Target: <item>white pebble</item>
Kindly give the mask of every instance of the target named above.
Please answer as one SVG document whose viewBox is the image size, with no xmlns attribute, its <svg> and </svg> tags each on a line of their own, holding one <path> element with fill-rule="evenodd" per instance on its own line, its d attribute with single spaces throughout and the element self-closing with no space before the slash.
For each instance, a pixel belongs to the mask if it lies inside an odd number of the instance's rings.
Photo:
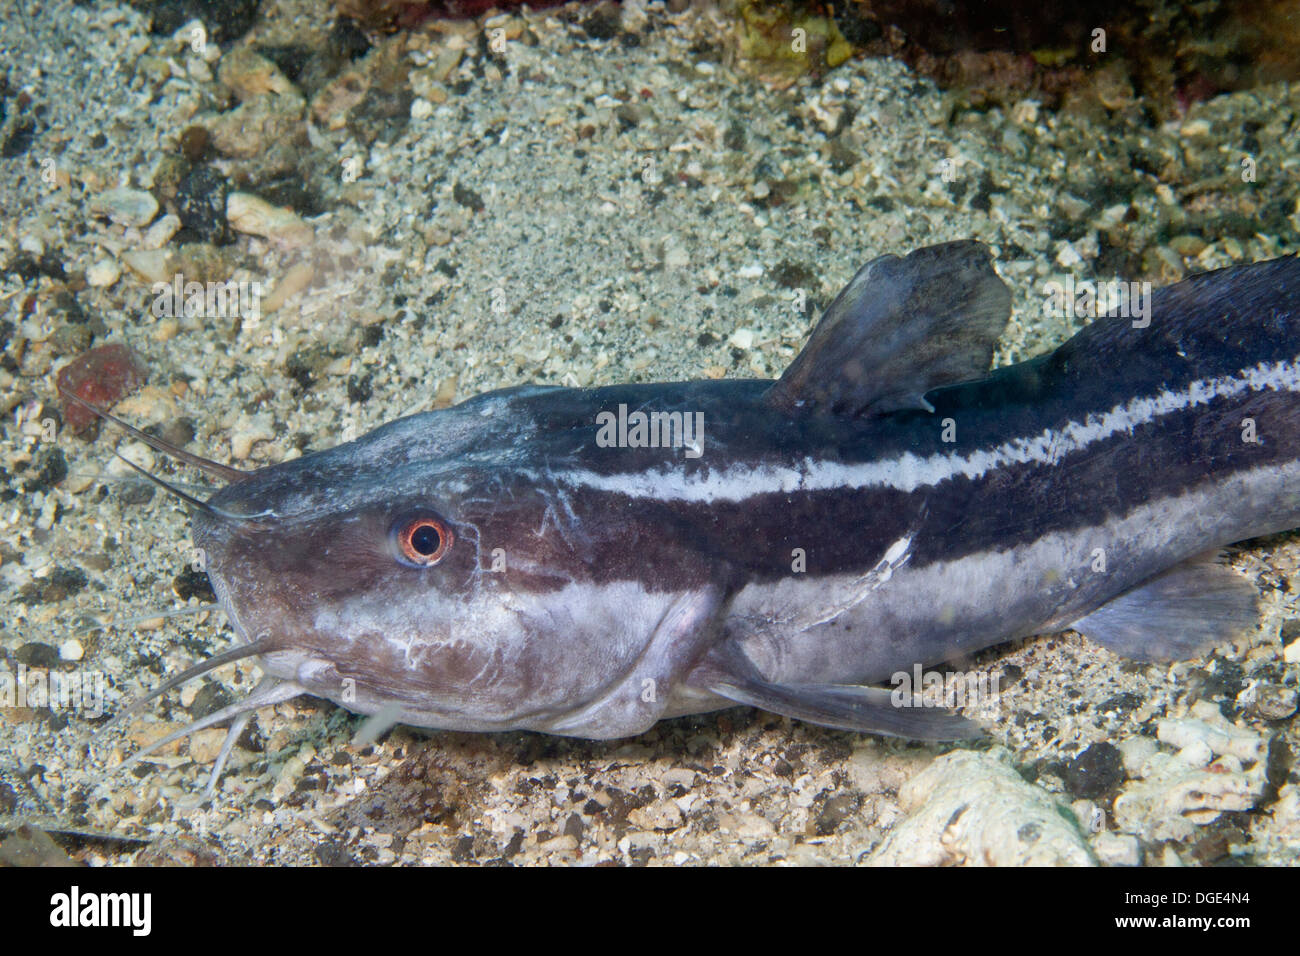
<svg viewBox="0 0 1300 956">
<path fill-rule="evenodd" d="M 77 639 L 70 639 L 59 645 L 59 656 L 61 660 L 69 662 L 80 661 L 84 655 L 84 647 Z"/>
<path fill-rule="evenodd" d="M 1139 866 L 1142 860 L 1140 843 L 1135 836 L 1118 834 L 1107 831 L 1098 834 L 1092 841 L 1092 847 L 1098 859 L 1102 864 L 1112 866 Z"/>
<path fill-rule="evenodd" d="M 1262 760 L 1267 749 L 1263 738 L 1248 729 L 1239 728 L 1225 720 L 1217 709 L 1206 702 L 1200 702 L 1192 708 L 1190 717 L 1157 721 L 1157 739 L 1161 742 L 1180 749 L 1180 753 L 1192 749 L 1191 756 L 1199 757 L 1202 746 L 1215 755 L 1232 755 L 1249 762 L 1256 763 Z"/>
<path fill-rule="evenodd" d="M 1134 778 L 1142 776 L 1143 767 L 1150 758 L 1158 752 L 1158 743 L 1150 737 L 1142 736 L 1124 739 L 1118 746 L 1125 769 L 1129 776 Z"/>
<path fill-rule="evenodd" d="M 106 216 L 112 221 L 125 226 L 144 226 L 152 221 L 159 208 L 157 200 L 147 191 L 123 187 L 108 190 L 93 198 L 91 202 L 92 212 Z"/>
<path fill-rule="evenodd" d="M 252 417 L 243 417 L 237 425 L 231 436 L 231 448 L 232 456 L 238 460 L 246 460 L 251 453 L 252 446 L 258 441 L 269 440 L 275 436 L 270 424 L 269 416 L 263 415 Z"/>
<path fill-rule="evenodd" d="M 193 80 L 202 83 L 211 83 L 213 80 L 213 74 L 207 62 L 203 59 L 194 56 L 186 57 L 185 67 L 188 74 Z"/>
<path fill-rule="evenodd" d="M 121 268 L 117 263 L 111 260 L 102 260 L 90 266 L 86 271 L 85 277 L 87 284 L 93 287 L 107 287 L 112 285 L 120 278 Z"/>
<path fill-rule="evenodd" d="M 249 193 L 235 192 L 227 197 L 227 219 L 232 228 L 237 231 L 270 239 L 283 248 L 294 248 L 309 242 L 313 236 L 312 228 L 304 222 L 289 208 L 274 206 L 259 197 Z"/>
<path fill-rule="evenodd" d="M 1078 265 L 1083 262 L 1083 258 L 1079 254 L 1072 244 L 1064 241 L 1061 245 L 1056 256 L 1056 262 L 1063 267 L 1070 268 Z"/>
<path fill-rule="evenodd" d="M 1300 639 L 1296 639 L 1286 646 L 1284 652 L 1284 660 L 1288 663 L 1300 663 Z"/>
<path fill-rule="evenodd" d="M 1189 767 L 1202 768 L 1209 764 L 1214 755 L 1209 745 L 1204 740 L 1193 740 L 1178 752 L 1178 759 Z"/>
<path fill-rule="evenodd" d="M 154 250 L 162 248 L 175 234 L 181 228 L 181 223 L 177 215 L 169 213 L 160 218 L 149 227 L 143 238 L 143 246 L 147 249 Z"/>
<path fill-rule="evenodd" d="M 171 271 L 168 266 L 166 255 L 160 250 L 126 250 L 121 255 L 121 259 L 126 266 L 142 278 L 150 282 L 168 282 L 171 277 Z"/>
<path fill-rule="evenodd" d="M 748 350 L 753 346 L 755 335 L 753 331 L 747 328 L 742 327 L 735 330 L 729 338 L 729 344 L 734 347 L 744 350 Z"/>
<path fill-rule="evenodd" d="M 1012 121 L 1019 125 L 1032 125 L 1038 121 L 1040 102 L 1032 99 L 1025 99 L 1016 103 L 1011 112 Z"/>
<path fill-rule="evenodd" d="M 690 264 L 690 257 L 688 252 L 681 246 L 671 246 L 665 252 L 665 266 L 668 268 L 683 268 Z"/>
</svg>

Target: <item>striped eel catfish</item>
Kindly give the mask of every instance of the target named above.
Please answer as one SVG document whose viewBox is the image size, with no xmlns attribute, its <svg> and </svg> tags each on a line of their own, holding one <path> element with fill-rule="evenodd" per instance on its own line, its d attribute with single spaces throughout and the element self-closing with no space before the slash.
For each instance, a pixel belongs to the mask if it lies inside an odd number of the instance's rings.
<svg viewBox="0 0 1300 956">
<path fill-rule="evenodd" d="M 155 694 L 228 661 L 257 654 L 268 677 L 251 696 L 180 731 L 235 719 L 227 749 L 253 708 L 310 693 L 383 723 L 478 731 L 522 729 L 589 738 L 633 736 L 663 718 L 743 704 L 830 727 L 915 738 L 956 739 L 979 731 L 974 722 L 937 707 L 897 706 L 888 677 L 1026 636 L 1072 627 L 1119 654 L 1150 661 L 1192 657 L 1257 625 L 1254 587 L 1212 559 L 1222 545 L 1300 526 L 1300 259 L 1285 258 L 1196 276 L 1154 292 L 1143 318 L 1103 317 L 1048 354 L 989 372 L 994 347 L 1010 315 L 1010 295 L 978 242 L 955 242 L 870 261 L 829 306 L 803 350 L 778 381 L 728 380 L 584 388 L 518 387 L 484 394 L 451 408 L 400 419 L 341 446 L 243 473 L 133 433 L 227 481 L 207 500 L 186 496 L 214 589 L 237 634 L 237 644 L 162 686 Z"/>
</svg>

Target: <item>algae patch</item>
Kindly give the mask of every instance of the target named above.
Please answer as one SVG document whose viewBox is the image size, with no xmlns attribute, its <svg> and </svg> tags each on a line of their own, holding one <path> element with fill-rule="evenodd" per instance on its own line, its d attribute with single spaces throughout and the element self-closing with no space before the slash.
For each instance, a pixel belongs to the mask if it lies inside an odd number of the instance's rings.
<svg viewBox="0 0 1300 956">
<path fill-rule="evenodd" d="M 852 54 L 852 46 L 829 16 L 819 15 L 807 6 L 749 0 L 741 0 L 736 10 L 737 50 L 741 64 L 767 82 L 787 85 L 807 73 L 818 75 L 845 62 Z"/>
</svg>

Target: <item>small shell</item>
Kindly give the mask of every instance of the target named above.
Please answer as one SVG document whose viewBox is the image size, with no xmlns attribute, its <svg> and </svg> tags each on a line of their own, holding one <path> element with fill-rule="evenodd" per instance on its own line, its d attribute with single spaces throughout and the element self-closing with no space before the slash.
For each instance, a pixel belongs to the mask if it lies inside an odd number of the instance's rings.
<svg viewBox="0 0 1300 956">
<path fill-rule="evenodd" d="M 229 195 L 227 201 L 227 221 L 237 231 L 267 238 L 283 248 L 296 248 L 309 242 L 313 236 L 312 228 L 301 220 L 291 209 L 274 206 L 259 197 L 248 193 L 236 192 Z"/>
<path fill-rule="evenodd" d="M 125 226 L 144 226 L 151 222 L 157 213 L 159 208 L 157 200 L 149 192 L 130 188 L 118 188 L 105 191 L 92 199 L 90 208 L 94 213 L 107 216 L 110 220 Z"/>
</svg>

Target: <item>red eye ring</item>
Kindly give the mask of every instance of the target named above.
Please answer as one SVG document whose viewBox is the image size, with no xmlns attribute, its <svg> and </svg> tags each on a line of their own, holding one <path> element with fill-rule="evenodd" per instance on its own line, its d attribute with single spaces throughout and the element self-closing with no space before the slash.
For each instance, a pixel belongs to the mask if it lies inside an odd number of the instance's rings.
<svg viewBox="0 0 1300 956">
<path fill-rule="evenodd" d="M 431 567 L 440 562 L 450 549 L 454 541 L 454 535 L 450 526 L 440 518 L 430 515 L 424 515 L 402 521 L 395 529 L 396 546 L 402 561 L 417 567 Z"/>
</svg>

